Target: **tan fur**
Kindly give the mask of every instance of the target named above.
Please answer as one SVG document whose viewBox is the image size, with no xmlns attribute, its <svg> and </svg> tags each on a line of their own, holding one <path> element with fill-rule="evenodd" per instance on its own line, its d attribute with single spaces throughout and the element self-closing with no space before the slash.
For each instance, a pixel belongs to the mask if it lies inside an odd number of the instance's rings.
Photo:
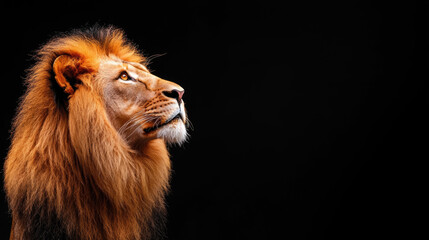
<svg viewBox="0 0 429 240">
<path fill-rule="evenodd" d="M 5 187 L 14 222 L 12 238 L 17 239 L 32 239 L 37 234 L 61 234 L 70 239 L 148 239 L 156 229 L 154 215 L 165 211 L 164 195 L 168 189 L 170 163 L 167 150 L 163 139 L 152 137 L 133 145 L 117 132 L 122 123 L 110 114 L 106 107 L 106 99 L 102 82 L 95 80 L 100 78 L 100 65 L 106 58 L 141 64 L 145 65 L 145 58 L 129 43 L 125 40 L 122 31 L 112 28 L 106 28 L 94 31 L 99 39 L 80 33 L 74 33 L 53 39 L 38 52 L 38 61 L 30 71 L 27 81 L 28 89 L 23 98 L 13 125 L 13 137 L 11 147 L 5 163 Z M 67 56 L 73 59 L 73 67 L 64 64 L 53 70 L 54 62 L 59 56 Z M 54 80 L 61 74 L 67 79 L 76 79 L 70 86 L 62 86 L 59 80 L 60 87 L 64 87 L 64 93 Z M 154 96 L 165 88 L 166 81 L 155 78 Z M 139 106 L 147 106 L 153 100 L 149 100 Z M 147 73 L 139 72 L 141 76 Z M 67 62 L 63 58 L 60 62 Z"/>
</svg>

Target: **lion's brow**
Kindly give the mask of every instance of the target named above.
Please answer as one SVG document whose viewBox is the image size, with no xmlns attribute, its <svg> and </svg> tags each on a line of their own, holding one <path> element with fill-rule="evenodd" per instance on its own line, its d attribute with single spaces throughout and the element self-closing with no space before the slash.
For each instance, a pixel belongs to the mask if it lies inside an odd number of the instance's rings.
<svg viewBox="0 0 429 240">
<path fill-rule="evenodd" d="M 123 60 L 122 61 L 122 62 L 133 66 L 134 67 L 145 72 L 147 72 L 149 71 L 140 64 L 135 62 L 131 62 Z"/>
</svg>

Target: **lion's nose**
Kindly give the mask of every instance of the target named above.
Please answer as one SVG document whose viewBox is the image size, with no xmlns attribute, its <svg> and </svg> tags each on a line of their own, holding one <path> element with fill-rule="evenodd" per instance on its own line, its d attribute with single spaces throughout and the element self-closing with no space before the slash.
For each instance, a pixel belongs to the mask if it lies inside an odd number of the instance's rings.
<svg viewBox="0 0 429 240">
<path fill-rule="evenodd" d="M 179 104 L 181 104 L 183 95 L 184 94 L 184 90 L 183 90 L 174 89 L 170 91 L 163 91 L 162 93 L 166 96 L 170 98 L 172 98 L 176 99 Z"/>
</svg>

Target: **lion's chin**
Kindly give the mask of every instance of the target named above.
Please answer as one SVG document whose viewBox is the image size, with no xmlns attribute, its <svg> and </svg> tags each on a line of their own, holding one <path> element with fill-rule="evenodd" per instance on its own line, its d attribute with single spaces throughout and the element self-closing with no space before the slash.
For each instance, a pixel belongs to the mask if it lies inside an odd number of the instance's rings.
<svg viewBox="0 0 429 240">
<path fill-rule="evenodd" d="M 186 127 L 182 120 L 178 119 L 158 129 L 156 134 L 158 138 L 162 138 L 168 144 L 178 144 L 180 145 L 186 141 L 188 135 L 187 134 Z"/>
</svg>

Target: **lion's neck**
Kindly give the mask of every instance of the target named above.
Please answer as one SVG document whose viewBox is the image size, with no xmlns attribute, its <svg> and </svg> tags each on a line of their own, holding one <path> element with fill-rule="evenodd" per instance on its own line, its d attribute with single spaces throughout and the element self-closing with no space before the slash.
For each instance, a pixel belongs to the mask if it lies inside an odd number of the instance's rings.
<svg viewBox="0 0 429 240">
<path fill-rule="evenodd" d="M 170 163 L 165 143 L 159 139 L 152 140 L 141 145 L 139 151 L 132 150 L 123 140 L 109 122 L 105 112 L 101 107 L 97 107 L 97 101 L 92 100 L 90 104 L 87 97 L 81 97 L 77 94 L 85 94 L 85 91 L 79 91 L 70 103 L 70 115 L 69 121 L 71 142 L 75 149 L 75 153 L 82 168 L 87 173 L 83 176 L 85 181 L 89 181 L 83 191 L 90 195 L 95 192 L 96 198 L 92 203 L 96 205 L 91 207 L 98 210 L 90 214 L 106 213 L 100 220 L 103 226 L 109 225 L 112 229 L 109 234 L 117 237 L 131 234 L 135 236 L 147 231 L 144 226 L 148 227 L 153 225 L 152 218 L 152 212 L 164 211 L 164 195 L 167 190 L 170 171 Z M 74 106 L 88 106 L 85 111 Z M 84 111 L 87 116 L 81 116 Z M 84 228 L 87 223 L 80 227 Z"/>
</svg>

